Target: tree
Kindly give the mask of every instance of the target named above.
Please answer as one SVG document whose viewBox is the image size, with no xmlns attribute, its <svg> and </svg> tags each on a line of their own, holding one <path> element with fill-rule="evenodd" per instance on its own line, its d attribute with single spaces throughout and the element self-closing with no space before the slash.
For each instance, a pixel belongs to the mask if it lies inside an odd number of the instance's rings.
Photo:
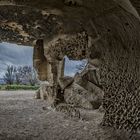
<svg viewBox="0 0 140 140">
<path fill-rule="evenodd" d="M 15 82 L 17 85 L 22 83 L 21 72 L 22 67 L 16 67 L 15 70 Z"/>
<path fill-rule="evenodd" d="M 37 73 L 36 72 L 34 68 L 30 66 L 22 66 L 24 67 L 19 67 L 18 70 L 18 74 L 19 72 L 18 76 L 21 78 L 17 78 L 22 80 L 22 83 L 27 84 L 29 84 L 33 86 L 38 83 Z"/>
<path fill-rule="evenodd" d="M 7 66 L 7 68 L 6 72 L 4 76 L 4 82 L 5 80 L 6 84 L 10 84 L 10 85 L 15 83 L 18 84 L 29 84 L 33 86 L 38 83 L 37 73 L 36 72 L 34 68 L 30 66 L 17 66 L 19 67 L 11 66 Z"/>
<path fill-rule="evenodd" d="M 6 72 L 3 78 L 5 79 L 3 80 L 7 83 L 5 84 L 10 84 L 10 85 L 14 83 L 15 74 L 15 70 L 16 71 L 14 66 L 12 66 L 8 65 L 7 68 Z"/>
</svg>

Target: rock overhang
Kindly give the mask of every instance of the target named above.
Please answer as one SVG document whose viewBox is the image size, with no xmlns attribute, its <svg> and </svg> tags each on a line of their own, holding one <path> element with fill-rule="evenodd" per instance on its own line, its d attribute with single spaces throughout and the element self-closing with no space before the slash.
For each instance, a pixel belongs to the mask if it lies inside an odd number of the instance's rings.
<svg viewBox="0 0 140 140">
<path fill-rule="evenodd" d="M 80 3 L 79 5 L 72 2 L 74 2 L 75 1 L 67 0 L 44 0 L 46 1 L 40 0 L 35 1 L 31 0 L 1 0 L 0 3 L 0 41 L 10 42 L 14 42 L 18 44 L 27 45 L 28 45 L 32 46 L 34 41 L 38 39 L 48 39 L 48 40 L 55 36 L 59 34 L 72 34 L 83 31 L 83 29 L 87 31 L 89 35 L 97 36 L 96 35 L 97 31 L 92 31 L 94 30 L 92 25 L 90 25 L 90 20 L 93 20 L 99 17 L 103 12 L 104 11 L 108 11 L 118 6 L 112 1 L 114 0 L 108 0 L 105 2 L 102 0 L 102 6 L 101 3 L 94 0 L 90 0 L 86 1 L 82 0 L 76 0 L 76 2 Z M 137 0 L 133 0 L 132 2 L 136 1 Z M 110 4 L 105 4 L 108 2 Z M 134 5 L 136 5 L 135 2 Z"/>
</svg>

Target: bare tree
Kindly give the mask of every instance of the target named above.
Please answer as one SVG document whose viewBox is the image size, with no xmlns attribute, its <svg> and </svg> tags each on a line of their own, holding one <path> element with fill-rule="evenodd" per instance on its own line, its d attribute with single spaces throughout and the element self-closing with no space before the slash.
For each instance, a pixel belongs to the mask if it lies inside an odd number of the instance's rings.
<svg viewBox="0 0 140 140">
<path fill-rule="evenodd" d="M 21 66 L 17 67 L 13 66 L 7 66 L 7 68 L 6 72 L 4 76 L 4 80 L 6 83 L 7 84 L 15 84 L 13 83 L 20 84 L 29 84 L 33 86 L 38 83 L 37 74 L 34 68 L 30 66 Z"/>
<path fill-rule="evenodd" d="M 21 71 L 22 67 L 16 67 L 15 70 L 15 82 L 17 85 L 22 83 Z"/>
<path fill-rule="evenodd" d="M 29 83 L 33 86 L 38 83 L 37 73 L 35 69 L 33 67 L 32 70 L 29 74 L 28 79 L 29 79 Z"/>
<path fill-rule="evenodd" d="M 6 84 L 10 84 L 10 85 L 14 83 L 15 73 L 15 67 L 13 66 L 8 65 L 7 68 L 6 72 L 3 78 L 6 83 Z"/>
<path fill-rule="evenodd" d="M 26 66 L 18 68 L 19 69 L 20 77 L 22 78 L 19 78 L 23 80 L 21 81 L 25 84 L 27 84 L 27 83 L 33 86 L 38 83 L 37 74 L 34 68 L 30 66 Z"/>
</svg>

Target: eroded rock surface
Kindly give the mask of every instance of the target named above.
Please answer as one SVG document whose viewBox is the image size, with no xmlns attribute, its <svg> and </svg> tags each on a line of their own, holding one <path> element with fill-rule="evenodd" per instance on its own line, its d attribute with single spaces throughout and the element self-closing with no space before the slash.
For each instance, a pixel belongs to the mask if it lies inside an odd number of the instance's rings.
<svg viewBox="0 0 140 140">
<path fill-rule="evenodd" d="M 94 83 L 98 87 L 102 87 L 104 94 L 103 106 L 105 110 L 105 113 L 102 125 L 110 126 L 116 129 L 125 129 L 132 133 L 136 133 L 140 126 L 140 97 L 139 93 L 140 79 L 140 36 L 139 32 L 140 28 L 140 24 L 138 15 L 139 11 L 139 4 L 138 0 L 131 0 L 132 4 L 137 8 L 132 7 L 129 1 L 122 2 L 122 4 L 111 0 L 82 0 L 61 1 L 55 0 L 40 0 L 34 1 L 30 0 L 20 1 L 15 0 L 11 1 L 8 0 L 7 7 L 5 4 L 0 7 L 0 40 L 3 41 L 14 42 L 25 44 L 31 44 L 36 40 L 40 39 L 43 40 L 42 49 L 38 48 L 39 45 L 34 44 L 35 48 L 34 61 L 35 66 L 39 73 L 41 80 L 48 80 L 53 85 L 54 97 L 57 98 L 60 89 L 59 86 L 63 64 L 62 60 L 64 55 L 68 55 L 72 59 L 80 59 L 87 58 L 93 65 L 97 65 L 99 77 L 95 74 L 97 78 Z M 41 53 L 38 54 L 38 49 Z M 137 14 L 136 8 L 138 10 Z M 50 14 L 47 13 L 48 10 Z"/>
<path fill-rule="evenodd" d="M 89 65 L 89 63 L 84 70 L 80 73 L 75 75 L 77 76 L 74 77 L 74 82 L 69 86 L 65 89 L 64 96 L 65 101 L 69 104 L 72 104 L 78 107 L 81 107 L 87 109 L 97 109 L 101 106 L 103 98 L 104 93 L 101 88 L 96 85 L 99 85 L 98 81 L 95 80 L 98 80 L 95 73 L 95 67 L 91 69 Z"/>
<path fill-rule="evenodd" d="M 81 73 L 77 74 L 76 75 L 74 78 L 68 77 L 61 78 L 60 89 L 58 92 L 59 96 L 57 96 L 57 99 L 55 99 L 54 94 L 50 93 L 52 92 L 47 89 L 51 86 L 46 82 L 43 82 L 43 83 L 40 88 L 38 92 L 37 90 L 37 97 L 39 97 L 41 99 L 46 99 L 49 104 L 50 102 L 50 98 L 53 99 L 51 103 L 52 103 L 56 100 L 56 101 L 60 100 L 59 104 L 62 103 L 68 104 L 73 106 L 74 107 L 75 107 L 94 110 L 92 109 L 98 109 L 102 104 L 104 92 L 98 87 L 96 82 L 97 78 L 95 74 L 95 67 L 91 69 L 91 65 L 88 64 L 84 70 Z"/>
<path fill-rule="evenodd" d="M 59 79 L 57 71 L 58 69 L 58 64 L 66 53 L 72 59 L 78 59 L 87 58 L 92 64 L 97 66 L 100 77 L 96 75 L 97 79 L 93 83 L 102 88 L 105 93 L 104 96 L 103 106 L 105 110 L 105 115 L 102 124 L 113 127 L 116 129 L 126 129 L 132 132 L 136 132 L 139 127 L 139 113 L 134 113 L 139 111 L 139 104 L 140 98 L 138 89 L 140 84 L 139 73 L 139 62 L 140 58 L 139 39 L 139 32 L 140 27 L 139 22 L 136 18 L 119 7 L 115 7 L 110 12 L 108 11 L 102 15 L 101 13 L 93 19 L 93 17 L 90 25 L 92 32 L 83 27 L 82 32 L 74 33 L 69 36 L 65 36 L 65 34 L 59 35 L 47 42 L 44 46 L 44 55 L 48 60 L 52 67 L 53 79 L 57 79 L 58 81 L 54 81 L 55 85 L 59 85 Z M 79 38 L 79 43 L 81 40 L 82 44 L 73 45 L 77 43 L 78 39 L 76 38 L 77 34 L 83 34 L 84 31 L 87 36 L 87 41 L 82 38 Z M 80 53 L 75 56 L 75 53 L 70 50 L 74 46 L 74 50 L 78 53 L 83 49 L 82 53 Z M 62 46 L 55 50 L 51 54 L 51 48 L 57 48 L 57 46 Z M 77 100 L 82 100 L 80 95 Z M 91 108 L 91 104 L 87 104 L 88 107 Z M 133 120 L 127 116 L 132 116 Z M 64 46 L 65 51 L 62 50 Z M 86 102 L 85 99 L 84 97 L 84 102 Z M 57 50 L 59 53 L 57 55 Z M 91 80 L 93 78 L 90 76 Z M 97 70 L 94 71 L 97 72 Z"/>
</svg>

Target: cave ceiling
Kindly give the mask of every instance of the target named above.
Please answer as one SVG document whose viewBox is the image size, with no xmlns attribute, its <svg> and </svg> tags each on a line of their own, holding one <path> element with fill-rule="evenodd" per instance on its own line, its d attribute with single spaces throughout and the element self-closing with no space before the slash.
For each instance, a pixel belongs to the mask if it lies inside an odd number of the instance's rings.
<svg viewBox="0 0 140 140">
<path fill-rule="evenodd" d="M 55 34 L 65 33 L 65 34 L 77 32 L 81 31 L 83 28 L 89 30 L 90 30 L 89 23 L 91 19 L 96 18 L 101 15 L 105 11 L 110 12 L 110 10 L 114 8 L 117 4 L 114 4 L 114 1 L 118 3 L 118 6 L 120 6 L 138 18 L 138 13 L 134 10 L 136 9 L 139 13 L 139 9 L 140 1 L 138 0 L 131 0 L 132 5 L 129 4 L 131 3 L 127 0 L 106 0 L 105 2 L 102 0 L 97 0 L 99 1 L 93 0 L 0 0 L 0 42 L 11 42 L 24 45 L 28 45 L 32 46 L 34 41 L 38 39 L 43 39 L 47 37 L 50 38 Z"/>
</svg>

